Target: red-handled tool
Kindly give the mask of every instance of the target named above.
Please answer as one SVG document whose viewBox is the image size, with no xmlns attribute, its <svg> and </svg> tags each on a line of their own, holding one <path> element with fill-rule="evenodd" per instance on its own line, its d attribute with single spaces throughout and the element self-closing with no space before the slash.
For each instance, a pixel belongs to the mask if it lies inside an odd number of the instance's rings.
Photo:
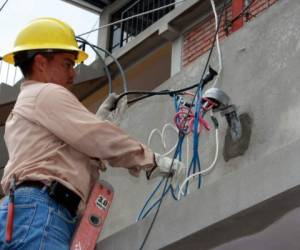
<svg viewBox="0 0 300 250">
<path fill-rule="evenodd" d="M 17 177 L 13 176 L 10 183 L 10 187 L 9 200 L 7 217 L 6 232 L 5 241 L 8 243 L 12 241 L 13 228 L 14 214 L 14 194 L 16 186 L 16 178 Z"/>
</svg>

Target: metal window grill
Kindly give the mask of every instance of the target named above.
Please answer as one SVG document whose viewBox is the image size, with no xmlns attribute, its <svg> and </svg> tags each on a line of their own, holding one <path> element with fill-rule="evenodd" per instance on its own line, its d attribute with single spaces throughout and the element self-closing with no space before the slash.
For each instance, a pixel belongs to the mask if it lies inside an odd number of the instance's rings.
<svg viewBox="0 0 300 250">
<path fill-rule="evenodd" d="M 173 5 L 157 11 L 136 17 L 115 25 L 111 26 L 110 41 L 110 46 L 109 48 L 111 52 L 118 48 L 122 47 L 129 42 L 140 33 L 155 22 L 174 9 L 174 5 Z M 117 12 L 112 15 L 112 21 L 115 21 L 126 18 L 148 11 L 170 4 L 175 2 L 175 0 L 135 0 L 130 2 Z"/>
</svg>

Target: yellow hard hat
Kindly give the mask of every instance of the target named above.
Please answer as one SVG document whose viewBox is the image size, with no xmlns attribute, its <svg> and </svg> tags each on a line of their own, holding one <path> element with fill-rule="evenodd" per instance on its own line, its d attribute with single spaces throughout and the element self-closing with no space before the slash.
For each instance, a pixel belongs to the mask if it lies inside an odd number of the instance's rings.
<svg viewBox="0 0 300 250">
<path fill-rule="evenodd" d="M 19 52 L 30 51 L 60 50 L 67 51 L 78 52 L 76 62 L 79 63 L 87 59 L 88 55 L 83 51 L 79 49 L 76 41 L 74 32 L 72 28 L 67 24 L 57 19 L 53 18 L 39 18 L 29 23 L 18 35 L 15 41 L 13 50 L 9 53 L 3 56 L 3 60 L 11 64 L 15 64 L 14 55 Z"/>
</svg>

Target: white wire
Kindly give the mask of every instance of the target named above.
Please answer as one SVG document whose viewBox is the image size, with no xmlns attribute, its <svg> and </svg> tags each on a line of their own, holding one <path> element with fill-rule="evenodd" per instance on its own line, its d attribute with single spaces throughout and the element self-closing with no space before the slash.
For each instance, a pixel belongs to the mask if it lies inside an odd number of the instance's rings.
<svg viewBox="0 0 300 250">
<path fill-rule="evenodd" d="M 92 27 L 93 30 L 98 23 L 99 25 L 99 16 L 96 21 Z M 89 35 L 84 39 L 88 39 L 91 33 L 86 34 Z"/>
<path fill-rule="evenodd" d="M 219 35 L 217 32 L 216 37 L 216 44 L 218 55 L 219 66 L 218 75 L 217 75 L 215 80 L 213 84 L 212 85 L 214 88 L 218 81 L 223 69 L 222 60 L 222 55 L 220 47 L 219 39 Z M 215 19 L 215 28 L 217 31 L 218 27 L 218 23 L 219 23 L 214 0 L 210 0 L 214 15 Z"/>
<path fill-rule="evenodd" d="M 193 178 L 199 175 L 204 175 L 210 172 L 214 168 L 218 158 L 219 150 L 219 140 L 218 129 L 216 129 L 215 132 L 216 147 L 215 156 L 213 161 L 209 167 L 201 171 L 195 173 L 187 177 L 180 186 L 178 194 L 178 199 L 180 199 L 181 194 L 184 195 L 183 190 L 183 189 L 187 182 L 191 180 Z M 222 60 L 222 55 L 220 47 L 219 39 L 219 35 L 217 32 L 216 37 L 216 45 L 218 54 L 218 58 L 219 66 L 218 74 L 212 86 L 213 88 L 217 83 L 218 81 L 223 69 Z M 218 27 L 219 22 L 214 0 L 210 0 L 215 19 L 215 28 L 217 31 Z M 188 195 L 189 193 L 189 187 L 187 191 Z M 212 115 L 212 110 L 211 113 Z"/>
<path fill-rule="evenodd" d="M 158 8 L 143 12 L 126 18 L 122 19 L 119 20 L 111 23 L 106 24 L 95 29 L 93 29 L 87 32 L 83 33 L 77 36 L 82 36 L 99 30 L 116 24 L 121 23 L 134 18 L 137 17 L 144 15 L 161 10 L 162 9 L 175 5 L 179 4 L 180 3 L 189 0 L 179 0 L 172 3 L 159 7 Z"/>
<path fill-rule="evenodd" d="M 189 134 L 187 135 L 186 136 L 186 141 L 187 145 L 186 146 L 186 167 L 188 168 L 190 164 L 189 159 L 189 136 L 191 134 Z M 191 193 L 190 192 L 190 186 L 188 186 L 187 190 L 187 194 Z M 188 174 L 188 172 L 185 173 Z"/>
<path fill-rule="evenodd" d="M 169 127 L 173 129 L 174 129 L 175 132 L 178 133 L 178 129 L 174 125 L 170 123 L 166 123 L 163 127 L 161 132 L 156 128 L 151 131 L 148 137 L 147 143 L 150 149 L 151 143 L 151 141 L 154 134 L 156 133 L 160 136 L 164 151 L 165 150 L 166 150 L 166 134 L 166 129 Z M 166 156 L 173 152 L 176 148 L 177 147 L 178 139 L 177 141 L 172 148 L 168 151 L 162 154 L 162 156 Z"/>
<path fill-rule="evenodd" d="M 165 137 L 166 129 L 169 127 L 173 129 L 177 134 L 178 132 L 177 126 L 176 128 L 173 124 L 169 123 L 166 123 L 163 127 L 162 131 L 163 143 L 164 148 L 166 148 L 166 144 Z"/>
<path fill-rule="evenodd" d="M 147 144 L 150 148 L 151 144 L 151 141 L 153 136 L 156 131 L 160 136 L 162 138 L 161 132 L 156 128 L 154 129 L 150 132 L 150 133 L 148 137 Z"/>
<path fill-rule="evenodd" d="M 186 167 L 190 166 L 189 165 L 189 135 L 186 135 Z"/>
<path fill-rule="evenodd" d="M 178 194 L 178 199 L 180 199 L 181 194 L 184 195 L 183 190 L 184 187 L 189 180 L 199 175 L 204 175 L 210 172 L 214 168 L 218 158 L 219 150 L 219 140 L 218 129 L 216 129 L 215 132 L 216 145 L 215 156 L 213 161 L 209 167 L 201 171 L 195 173 L 187 177 L 180 186 Z"/>
</svg>

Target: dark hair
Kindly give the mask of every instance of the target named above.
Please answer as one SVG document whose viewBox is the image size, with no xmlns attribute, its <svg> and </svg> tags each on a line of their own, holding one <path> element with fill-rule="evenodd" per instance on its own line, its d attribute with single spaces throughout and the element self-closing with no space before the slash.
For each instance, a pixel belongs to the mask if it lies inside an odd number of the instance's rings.
<svg viewBox="0 0 300 250">
<path fill-rule="evenodd" d="M 15 53 L 14 56 L 15 66 L 19 67 L 24 77 L 26 77 L 32 73 L 32 67 L 34 60 L 35 56 L 39 54 L 46 58 L 49 62 L 50 61 L 54 58 L 54 54 L 63 53 L 67 53 L 74 54 L 77 59 L 78 53 L 77 51 L 72 51 L 55 49 L 46 49 L 44 50 L 37 50 L 23 51 Z"/>
<path fill-rule="evenodd" d="M 45 57 L 49 61 L 51 61 L 53 59 L 54 55 L 55 52 L 51 51 L 20 51 L 22 52 L 17 52 L 14 56 L 15 66 L 18 66 L 20 69 L 24 77 L 26 77 L 32 73 L 32 67 L 34 60 L 35 56 L 39 54 Z"/>
</svg>

